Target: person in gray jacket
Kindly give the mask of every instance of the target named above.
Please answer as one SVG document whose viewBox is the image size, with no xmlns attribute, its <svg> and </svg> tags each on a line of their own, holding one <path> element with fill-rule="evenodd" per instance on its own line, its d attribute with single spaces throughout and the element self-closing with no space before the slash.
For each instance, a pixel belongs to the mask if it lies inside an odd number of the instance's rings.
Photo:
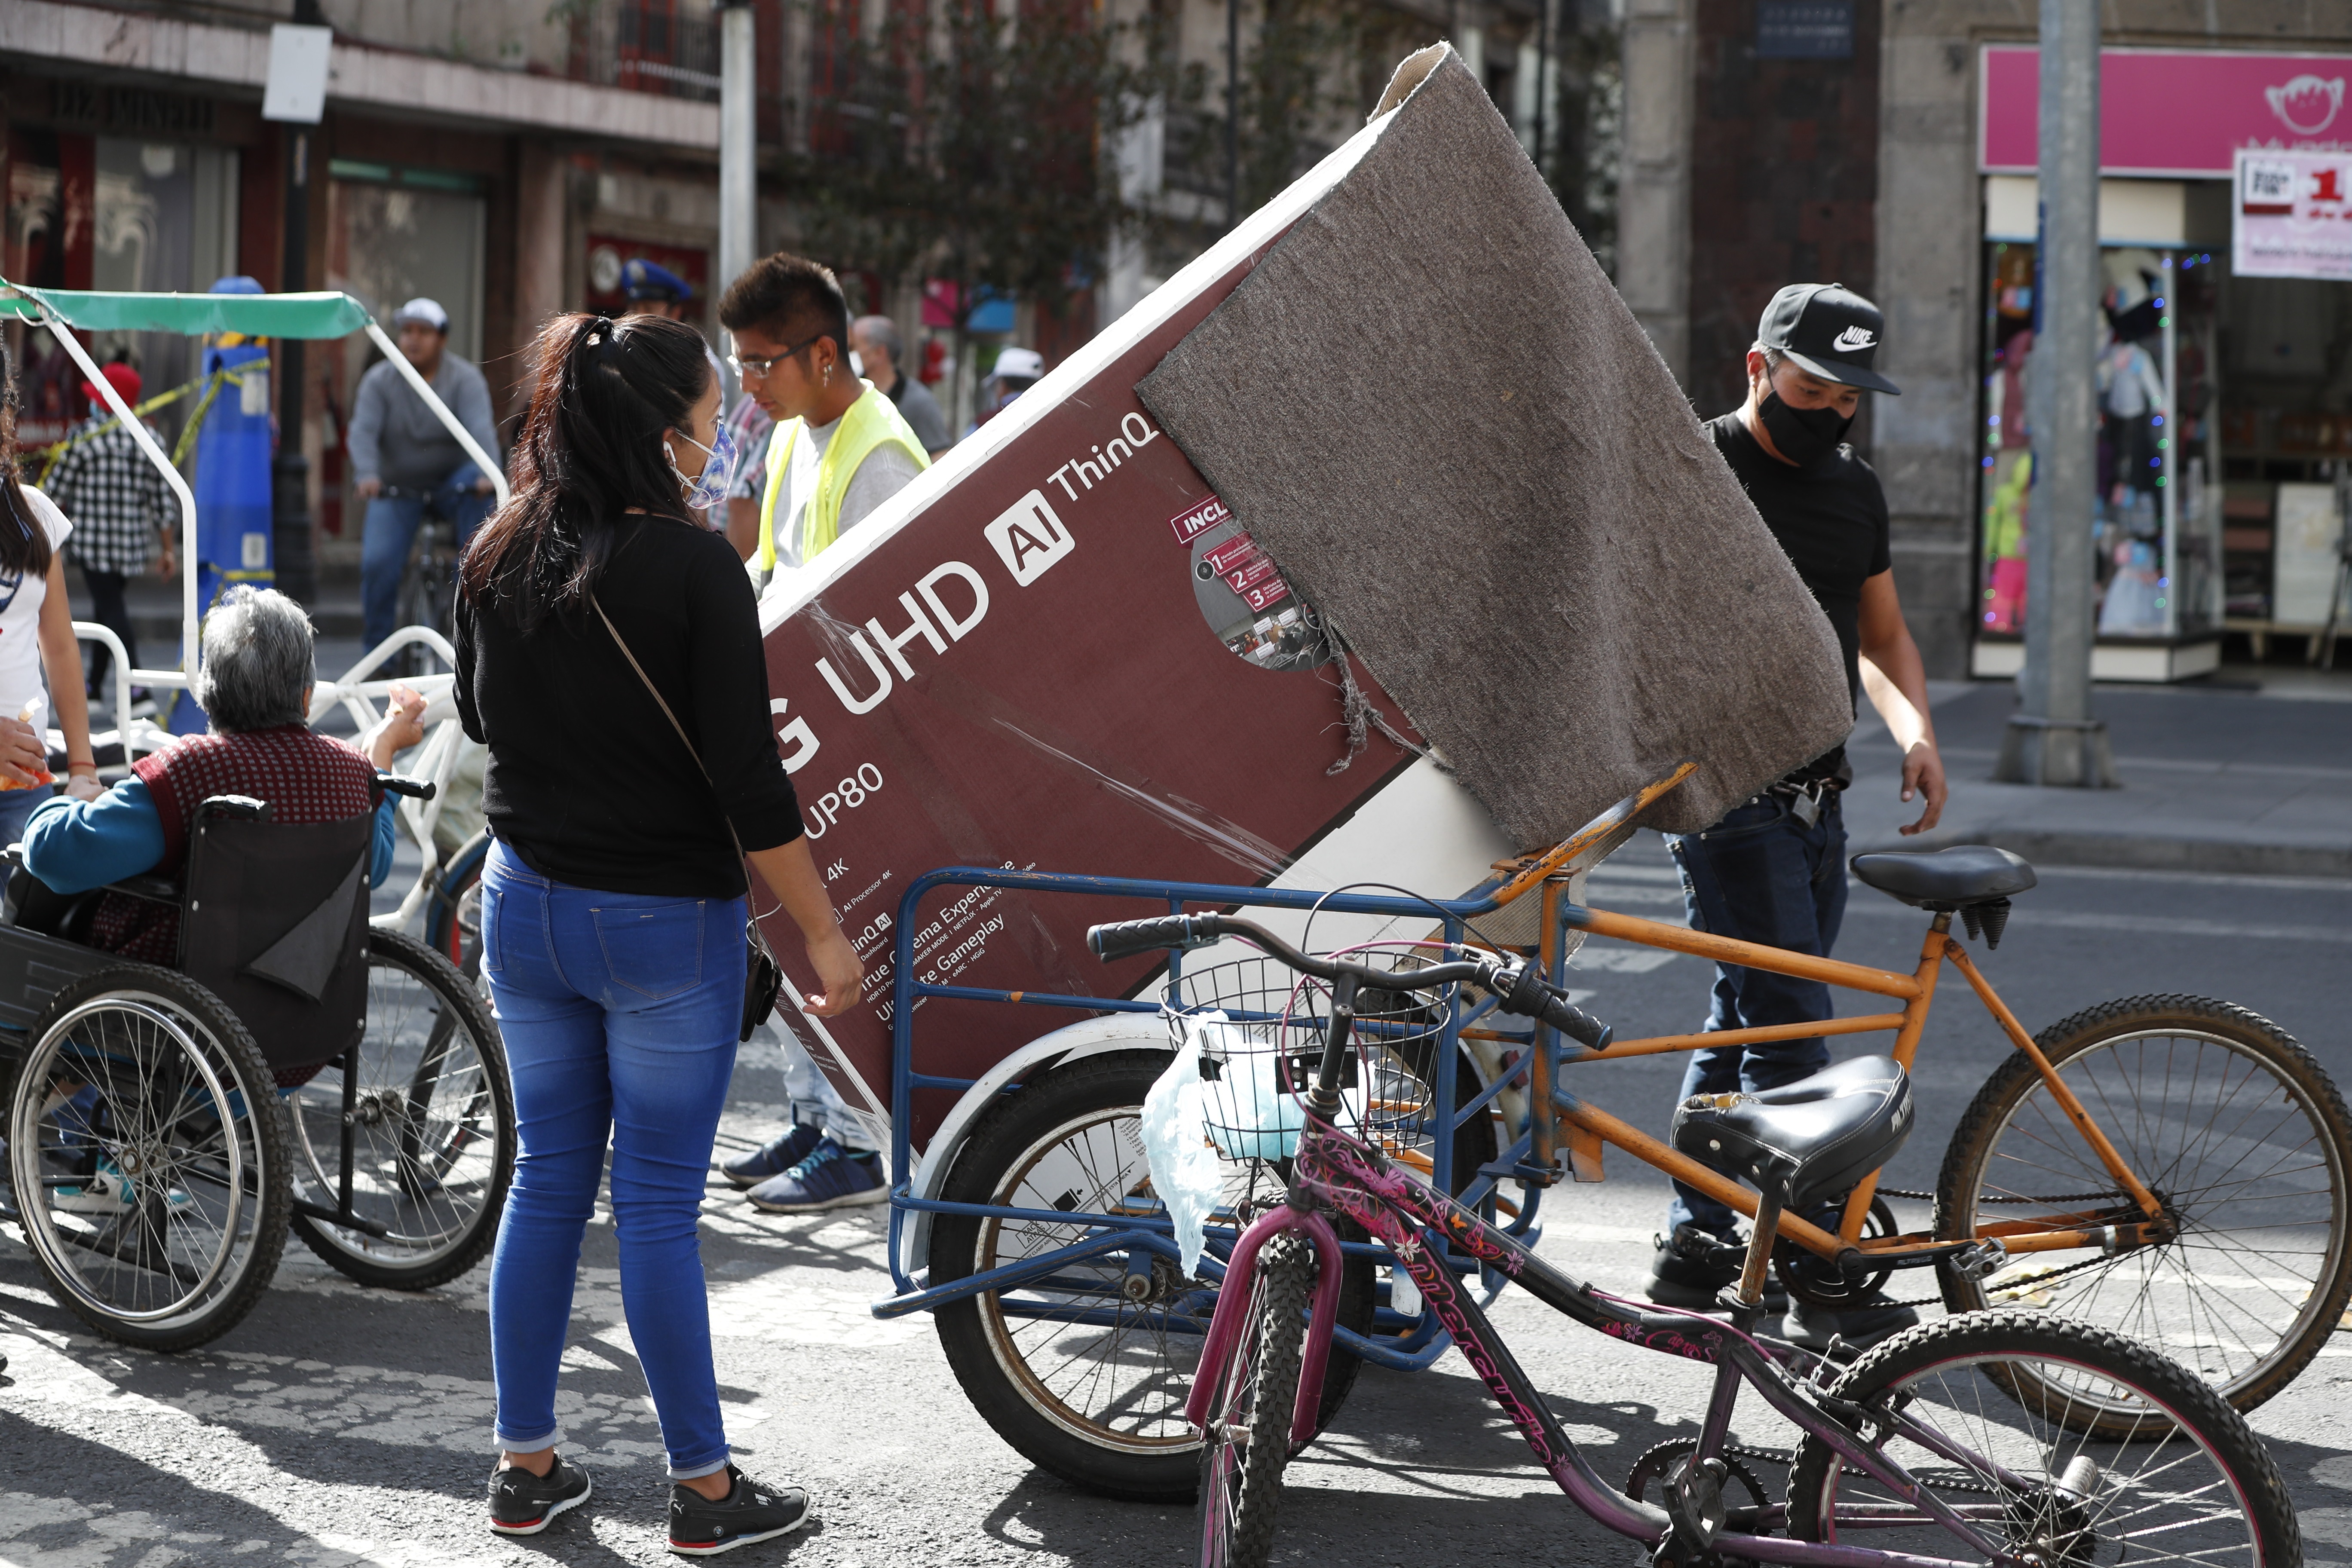
<svg viewBox="0 0 2352 1568">
<path fill-rule="evenodd" d="M 347 438 L 356 495 L 367 502 L 362 545 L 362 607 L 366 647 L 373 648 L 396 629 L 400 585 L 426 505 L 452 522 L 460 549 L 489 510 L 496 487 L 392 363 L 373 365 L 361 380 Z M 401 306 L 391 321 L 400 351 L 494 462 L 501 456 L 486 378 L 477 365 L 447 352 L 448 316 L 437 301 L 419 297 Z"/>
</svg>

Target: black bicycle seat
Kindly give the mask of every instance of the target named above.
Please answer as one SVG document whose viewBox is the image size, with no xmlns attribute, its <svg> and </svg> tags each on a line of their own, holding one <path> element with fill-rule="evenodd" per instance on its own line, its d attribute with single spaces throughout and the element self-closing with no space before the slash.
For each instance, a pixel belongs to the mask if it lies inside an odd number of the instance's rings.
<svg viewBox="0 0 2352 1568">
<path fill-rule="evenodd" d="M 1905 1142 L 1916 1118 L 1906 1073 L 1889 1057 L 1864 1057 L 1838 1064 L 1796 1082 L 1760 1092 L 1694 1096 L 1678 1107 L 1672 1121 L 1672 1142 L 1679 1152 L 1779 1195 L 1782 1206 L 1796 1209 L 1849 1190 L 1864 1175 L 1886 1163 Z"/>
<path fill-rule="evenodd" d="M 2037 879 L 2031 864 L 2011 852 L 1989 846 L 1969 845 L 1931 852 L 1887 852 L 1856 855 L 1850 863 L 1855 878 L 1906 904 L 1932 911 L 1949 911 L 2007 898 L 2035 887 Z"/>
</svg>

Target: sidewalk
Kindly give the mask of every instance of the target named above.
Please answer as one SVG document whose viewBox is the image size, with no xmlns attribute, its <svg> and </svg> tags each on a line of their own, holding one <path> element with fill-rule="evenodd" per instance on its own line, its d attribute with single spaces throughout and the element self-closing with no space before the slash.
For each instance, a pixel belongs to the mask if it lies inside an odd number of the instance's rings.
<svg viewBox="0 0 2352 1568">
<path fill-rule="evenodd" d="M 1897 828 L 1917 818 L 1918 805 L 1899 802 L 1899 755 L 1867 702 L 1851 752 L 1857 777 L 1843 801 L 1853 850 L 1937 848 L 1960 843 L 1990 843 L 2046 863 L 2249 874 L 2352 878 L 2352 669 L 2330 675 L 2272 666 L 2230 666 L 2213 682 L 2177 688 L 2099 687 L 2092 709 L 2109 727 L 2120 790 L 2044 789 L 1990 782 L 2015 693 L 2011 683 L 1931 682 L 1930 700 L 1950 783 L 1950 799 L 1938 827 L 1908 839 Z"/>
</svg>

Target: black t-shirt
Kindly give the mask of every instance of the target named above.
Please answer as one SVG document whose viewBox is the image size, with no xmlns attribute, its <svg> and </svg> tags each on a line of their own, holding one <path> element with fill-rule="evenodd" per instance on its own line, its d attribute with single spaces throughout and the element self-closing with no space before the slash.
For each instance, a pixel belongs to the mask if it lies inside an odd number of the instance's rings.
<svg viewBox="0 0 2352 1568">
<path fill-rule="evenodd" d="M 1883 489 L 1874 470 L 1846 445 L 1809 469 L 1785 463 L 1763 449 L 1737 410 L 1706 423 L 1708 432 L 1758 510 L 1829 620 L 1838 639 L 1851 691 L 1858 693 L 1859 598 L 1864 581 L 1890 568 L 1889 519 Z M 1834 771 L 1843 759 L 1842 746 L 1791 776 L 1806 777 Z"/>
<path fill-rule="evenodd" d="M 592 609 L 578 624 L 551 616 L 528 636 L 461 594 L 457 607 L 456 701 L 467 733 L 489 746 L 483 805 L 493 833 L 541 875 L 587 889 L 684 898 L 732 898 L 746 891 L 728 819 L 747 851 L 772 847 L 805 832 L 772 729 L 755 595 L 740 562 L 724 536 L 667 519 L 644 518 L 618 545 L 596 589 L 599 602 L 698 751 L 710 783 Z"/>
</svg>

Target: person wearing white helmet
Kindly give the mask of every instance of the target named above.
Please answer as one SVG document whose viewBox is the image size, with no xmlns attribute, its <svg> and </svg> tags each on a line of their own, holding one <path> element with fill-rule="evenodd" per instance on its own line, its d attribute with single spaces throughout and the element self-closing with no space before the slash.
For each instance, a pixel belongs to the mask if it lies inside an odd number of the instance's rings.
<svg viewBox="0 0 2352 1568">
<path fill-rule="evenodd" d="M 396 629 L 398 590 L 426 507 L 451 521 L 460 548 L 489 511 L 496 487 L 392 363 L 384 361 L 368 369 L 359 386 L 346 438 L 357 497 L 366 502 L 362 560 L 363 626 L 366 647 L 373 647 Z M 393 332 L 402 354 L 494 461 L 501 455 L 487 380 L 478 367 L 446 350 L 450 318 L 439 302 L 422 297 L 408 300 L 392 316 Z"/>
<path fill-rule="evenodd" d="M 982 380 L 979 412 L 966 434 L 976 431 L 1045 375 L 1045 367 L 1042 354 L 1034 349 L 1010 346 L 1001 350 L 988 376 Z"/>
</svg>

